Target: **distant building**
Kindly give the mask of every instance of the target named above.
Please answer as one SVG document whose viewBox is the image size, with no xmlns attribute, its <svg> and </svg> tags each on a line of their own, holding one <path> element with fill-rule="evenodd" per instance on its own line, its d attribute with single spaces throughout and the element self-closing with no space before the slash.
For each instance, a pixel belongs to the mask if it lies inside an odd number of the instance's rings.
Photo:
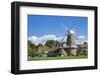
<svg viewBox="0 0 100 76">
<path fill-rule="evenodd" d="M 49 53 L 47 52 L 51 49 L 47 46 L 43 46 L 41 47 L 42 46 L 38 47 L 38 52 L 39 52 L 42 53 L 40 52 Z"/>
<path fill-rule="evenodd" d="M 81 52 L 82 51 L 87 51 L 88 49 L 88 43 L 86 42 L 84 42 L 82 46 Z"/>
<path fill-rule="evenodd" d="M 84 44 L 78 45 L 77 46 L 77 55 L 79 55 L 84 51 L 88 51 L 88 43 L 86 42 L 82 43 Z"/>
</svg>

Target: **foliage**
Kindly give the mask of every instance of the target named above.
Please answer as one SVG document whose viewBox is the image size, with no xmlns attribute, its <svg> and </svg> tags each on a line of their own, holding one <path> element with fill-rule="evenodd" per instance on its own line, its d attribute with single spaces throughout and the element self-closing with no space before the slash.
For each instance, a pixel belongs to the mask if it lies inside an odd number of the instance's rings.
<svg viewBox="0 0 100 76">
<path fill-rule="evenodd" d="M 42 44 L 38 44 L 37 47 L 43 47 L 43 45 Z"/>
<path fill-rule="evenodd" d="M 36 49 L 32 48 L 29 46 L 28 49 L 28 56 L 32 56 L 31 57 L 36 54 Z"/>
<path fill-rule="evenodd" d="M 44 44 L 50 48 L 52 48 L 55 44 L 55 40 L 49 40 Z"/>
<path fill-rule="evenodd" d="M 61 45 L 62 44 L 58 41 L 53 40 L 49 40 L 44 44 L 50 48 L 55 47 L 60 47 Z"/>
<path fill-rule="evenodd" d="M 55 47 L 60 47 L 61 45 L 62 44 L 58 41 L 55 41 L 56 44 Z"/>
<path fill-rule="evenodd" d="M 45 54 L 47 54 L 43 51 L 39 52 L 36 53 L 38 54 L 42 54 L 40 55 Z"/>
<path fill-rule="evenodd" d="M 36 47 L 37 50 L 39 47 L 43 47 L 43 45 L 42 44 L 38 44 Z"/>
<path fill-rule="evenodd" d="M 28 56 L 32 57 L 32 56 L 36 54 L 36 49 L 37 51 L 35 44 L 31 44 L 33 43 L 30 41 L 28 41 Z"/>
<path fill-rule="evenodd" d="M 83 50 L 81 54 L 82 55 L 87 56 L 87 50 Z"/>
<path fill-rule="evenodd" d="M 36 47 L 35 44 L 34 44 L 30 41 L 28 39 L 28 46 L 32 48 L 35 48 Z"/>
</svg>

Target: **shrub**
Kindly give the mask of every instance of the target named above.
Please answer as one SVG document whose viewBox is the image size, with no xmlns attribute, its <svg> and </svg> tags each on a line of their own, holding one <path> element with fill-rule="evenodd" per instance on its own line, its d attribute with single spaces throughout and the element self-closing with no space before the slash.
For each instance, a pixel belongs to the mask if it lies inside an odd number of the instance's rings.
<svg viewBox="0 0 100 76">
<path fill-rule="evenodd" d="M 83 50 L 81 54 L 82 55 L 87 56 L 87 50 Z"/>
</svg>

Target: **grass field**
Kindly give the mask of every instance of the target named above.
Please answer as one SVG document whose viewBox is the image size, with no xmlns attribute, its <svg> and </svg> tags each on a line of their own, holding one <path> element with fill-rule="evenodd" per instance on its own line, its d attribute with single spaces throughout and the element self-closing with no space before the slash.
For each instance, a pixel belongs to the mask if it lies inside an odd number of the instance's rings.
<svg viewBox="0 0 100 76">
<path fill-rule="evenodd" d="M 67 56 L 63 57 L 60 56 L 56 57 L 34 57 L 29 60 L 29 61 L 38 60 L 53 60 L 66 59 L 85 59 L 89 57 L 85 56 Z"/>
</svg>

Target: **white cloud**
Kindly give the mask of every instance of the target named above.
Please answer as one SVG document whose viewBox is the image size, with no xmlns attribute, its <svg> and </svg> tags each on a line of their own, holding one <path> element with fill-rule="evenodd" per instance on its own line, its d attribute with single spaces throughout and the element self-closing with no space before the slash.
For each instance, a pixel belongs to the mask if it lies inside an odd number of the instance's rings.
<svg viewBox="0 0 100 76">
<path fill-rule="evenodd" d="M 58 37 L 55 35 L 44 35 L 40 37 L 34 36 L 29 37 L 28 40 L 29 40 L 33 43 L 37 45 L 39 44 L 43 44 L 44 45 L 45 44 L 47 40 L 54 40 L 61 41 L 63 37 Z"/>
<path fill-rule="evenodd" d="M 85 36 L 83 35 L 81 35 L 77 38 L 81 39 L 85 39 Z"/>
<path fill-rule="evenodd" d="M 35 36 L 31 36 L 33 37 L 29 37 L 28 40 L 32 40 L 35 41 L 39 38 Z"/>
<path fill-rule="evenodd" d="M 40 37 L 34 36 L 29 37 L 28 40 L 29 40 L 33 43 L 37 45 L 39 44 L 43 44 L 44 45 L 45 44 L 47 40 L 56 40 L 62 42 L 60 41 L 65 42 L 66 42 L 67 38 L 67 36 L 63 37 L 56 37 L 58 36 L 51 34 L 53 35 L 44 35 Z M 87 40 L 86 40 L 84 35 L 81 35 L 81 37 L 80 35 L 76 41 L 76 44 L 83 44 L 83 42 L 87 42 Z"/>
<path fill-rule="evenodd" d="M 76 44 L 83 44 L 85 42 L 89 42 L 85 39 L 87 38 L 83 35 L 79 35 L 81 36 L 78 36 L 78 40 L 76 40 Z"/>
<path fill-rule="evenodd" d="M 88 42 L 88 40 L 84 40 L 80 41 L 81 40 L 76 40 L 76 44 L 79 44 L 77 45 L 81 44 L 81 46 L 84 42 Z"/>
</svg>

